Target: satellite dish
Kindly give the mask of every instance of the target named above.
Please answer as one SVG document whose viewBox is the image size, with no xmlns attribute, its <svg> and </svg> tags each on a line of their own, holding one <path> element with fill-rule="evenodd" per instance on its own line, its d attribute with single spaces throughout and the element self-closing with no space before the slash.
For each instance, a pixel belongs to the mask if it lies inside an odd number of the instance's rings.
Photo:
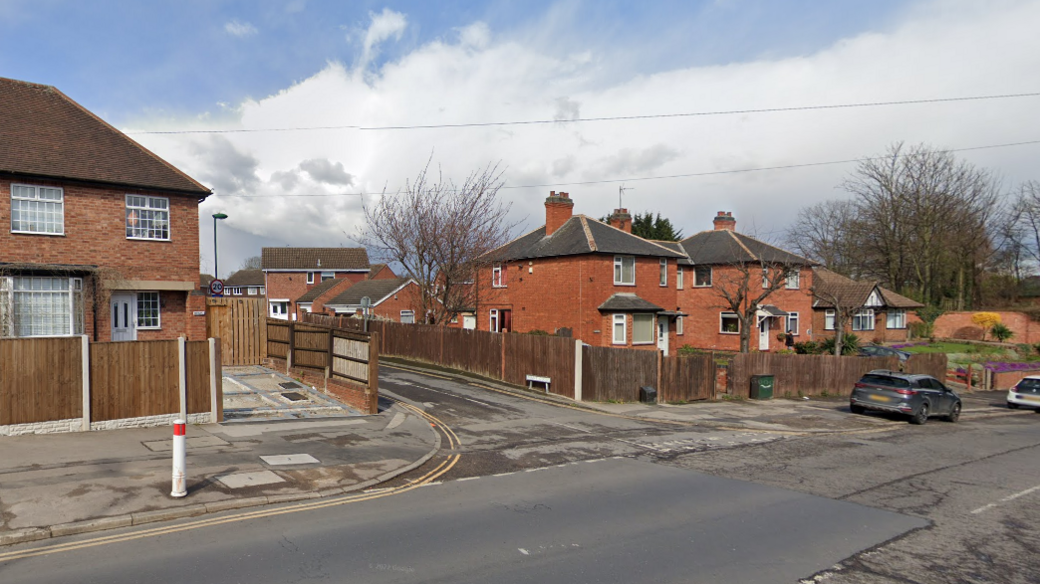
<svg viewBox="0 0 1040 584">
<path fill-rule="evenodd" d="M 367 296 L 363 296 L 365 297 L 362 297 L 360 303 L 362 308 L 363 308 L 367 309 L 371 307 L 372 301 L 371 303 L 371 298 Z"/>
</svg>

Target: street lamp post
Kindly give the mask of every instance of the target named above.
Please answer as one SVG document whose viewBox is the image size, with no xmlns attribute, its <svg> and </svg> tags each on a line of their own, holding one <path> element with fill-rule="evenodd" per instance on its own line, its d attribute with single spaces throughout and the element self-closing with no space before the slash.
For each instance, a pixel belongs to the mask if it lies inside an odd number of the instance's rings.
<svg viewBox="0 0 1040 584">
<path fill-rule="evenodd" d="M 219 212 L 212 215 L 214 222 L 214 278 L 219 279 L 217 244 L 217 221 L 226 219 L 228 215 Z"/>
</svg>

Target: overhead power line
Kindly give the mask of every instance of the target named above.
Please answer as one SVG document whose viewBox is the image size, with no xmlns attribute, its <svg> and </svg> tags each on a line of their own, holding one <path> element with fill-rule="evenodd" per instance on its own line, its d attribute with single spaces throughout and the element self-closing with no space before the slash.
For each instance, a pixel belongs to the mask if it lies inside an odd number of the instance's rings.
<svg viewBox="0 0 1040 584">
<path fill-rule="evenodd" d="M 501 189 L 516 189 L 582 186 L 642 181 L 700 177 L 707 176 L 769 171 L 855 163 L 886 159 L 888 156 L 877 156 L 838 160 L 759 167 L 719 170 L 680 174 L 608 179 L 575 182 L 514 185 L 503 185 Z M 318 197 L 362 196 L 373 193 L 355 192 L 353 193 L 323 193 L 296 195 L 229 195 L 215 194 L 215 196 L 242 198 L 293 198 Z M 943 149 L 942 152 L 962 152 L 1040 144 L 1040 140 L 1018 142 L 948 149 Z"/>
<path fill-rule="evenodd" d="M 632 121 L 677 118 L 723 116 L 820 110 L 827 110 L 959 102 L 1036 97 L 1040 96 L 1040 92 L 907 100 L 815 105 L 693 112 L 564 119 L 552 119 L 434 124 L 398 125 L 378 126 L 348 125 L 313 126 L 245 129 L 162 130 L 125 132 L 130 135 L 224 134 L 241 133 L 321 131 L 337 130 L 388 131 L 515 126 L 565 124 L 618 121 Z"/>
</svg>

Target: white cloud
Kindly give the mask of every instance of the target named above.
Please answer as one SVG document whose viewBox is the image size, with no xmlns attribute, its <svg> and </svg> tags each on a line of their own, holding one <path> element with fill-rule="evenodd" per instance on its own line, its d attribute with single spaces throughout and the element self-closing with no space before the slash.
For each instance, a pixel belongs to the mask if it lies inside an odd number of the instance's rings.
<svg viewBox="0 0 1040 584">
<path fill-rule="evenodd" d="M 251 24 L 247 22 L 240 22 L 237 20 L 233 20 L 225 24 L 224 29 L 229 34 L 236 37 L 242 38 L 254 35 L 258 33 L 258 30 Z"/>
<path fill-rule="evenodd" d="M 835 188 L 854 166 L 844 165 L 641 181 L 633 179 L 849 159 L 880 153 L 895 140 L 954 148 L 1040 139 L 1039 97 L 958 103 L 624 121 L 385 131 L 352 130 L 226 134 L 216 141 L 182 136 L 141 136 L 146 145 L 223 194 L 255 194 L 275 199 L 213 198 L 203 205 L 203 217 L 219 206 L 234 229 L 299 245 L 339 245 L 361 223 L 360 198 L 342 193 L 395 191 L 422 168 L 431 154 L 445 175 L 458 181 L 471 171 L 501 160 L 508 185 L 542 185 L 610 179 L 626 180 L 625 205 L 633 212 L 659 212 L 688 234 L 710 228 L 715 210 L 732 210 L 741 229 L 775 241 L 803 206 L 845 194 Z M 924 4 L 887 30 L 846 38 L 819 52 L 798 57 L 678 69 L 616 81 L 611 55 L 593 51 L 556 54 L 538 39 L 494 35 L 481 23 L 463 26 L 456 38 L 433 41 L 368 72 L 378 44 L 401 36 L 408 22 L 404 15 L 388 10 L 375 15 L 364 37 L 363 58 L 352 68 L 333 62 L 315 75 L 264 99 L 246 101 L 231 110 L 241 128 L 277 128 L 306 126 L 444 124 L 512 120 L 546 120 L 849 103 L 1036 91 L 1034 71 L 1040 70 L 1040 40 L 1033 24 L 1040 21 L 1040 3 L 1006 2 L 974 8 L 972 2 Z M 570 191 L 578 212 L 600 218 L 616 206 L 619 182 L 598 184 L 506 189 L 500 192 L 530 229 L 544 222 L 542 202 L 550 189 Z M 1040 145 L 966 152 L 957 155 L 1001 173 L 1008 185 L 1039 177 L 1034 170 Z M 217 121 L 197 116 L 191 127 L 228 127 L 225 111 Z"/>
</svg>

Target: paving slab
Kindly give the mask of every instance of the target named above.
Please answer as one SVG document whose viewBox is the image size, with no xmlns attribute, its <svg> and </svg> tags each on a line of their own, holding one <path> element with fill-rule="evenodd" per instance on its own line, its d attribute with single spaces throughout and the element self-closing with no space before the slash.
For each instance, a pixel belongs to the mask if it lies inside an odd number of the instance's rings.
<svg viewBox="0 0 1040 584">
<path fill-rule="evenodd" d="M 215 477 L 216 479 L 229 488 L 234 489 L 279 483 L 285 482 L 285 479 L 271 471 L 267 470 L 263 471 L 239 473 Z"/>
<path fill-rule="evenodd" d="M 287 455 L 259 456 L 266 464 L 274 466 L 291 465 L 316 464 L 320 464 L 319 460 L 308 454 L 291 454 Z"/>
</svg>

